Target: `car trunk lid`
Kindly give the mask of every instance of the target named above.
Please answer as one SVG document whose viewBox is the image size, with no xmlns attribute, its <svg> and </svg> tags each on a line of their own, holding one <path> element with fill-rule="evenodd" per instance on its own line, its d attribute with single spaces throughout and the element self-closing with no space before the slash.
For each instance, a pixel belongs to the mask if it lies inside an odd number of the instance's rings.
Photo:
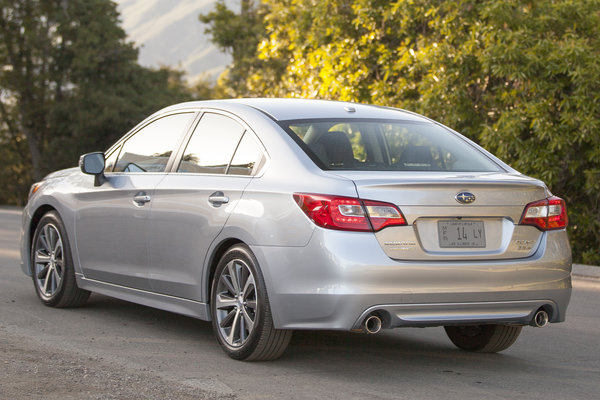
<svg viewBox="0 0 600 400">
<path fill-rule="evenodd" d="M 544 234 L 535 227 L 519 225 L 520 218 L 528 203 L 548 197 L 549 193 L 541 181 L 516 173 L 446 173 L 416 172 L 384 173 L 344 171 L 335 171 L 335 173 L 353 180 L 360 199 L 382 201 L 394 204 L 402 211 L 407 222 L 407 226 L 389 227 L 375 233 L 378 240 L 386 254 L 392 258 L 406 260 L 458 260 L 505 259 L 529 257 L 535 253 Z M 470 196 L 474 196 L 474 201 L 468 202 Z"/>
</svg>

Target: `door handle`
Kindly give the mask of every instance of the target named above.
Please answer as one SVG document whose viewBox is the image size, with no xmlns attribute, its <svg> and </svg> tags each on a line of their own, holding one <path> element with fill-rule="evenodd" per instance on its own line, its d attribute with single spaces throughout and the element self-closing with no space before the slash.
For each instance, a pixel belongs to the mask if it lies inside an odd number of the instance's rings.
<svg viewBox="0 0 600 400">
<path fill-rule="evenodd" d="M 225 196 L 224 192 L 218 191 L 211 194 L 208 199 L 209 203 L 214 207 L 219 207 L 223 204 L 225 204 L 229 202 L 229 197 Z"/>
<path fill-rule="evenodd" d="M 144 192 L 138 192 L 133 198 L 134 203 L 135 203 L 140 206 L 141 206 L 151 201 L 151 197 L 149 196 Z"/>
</svg>

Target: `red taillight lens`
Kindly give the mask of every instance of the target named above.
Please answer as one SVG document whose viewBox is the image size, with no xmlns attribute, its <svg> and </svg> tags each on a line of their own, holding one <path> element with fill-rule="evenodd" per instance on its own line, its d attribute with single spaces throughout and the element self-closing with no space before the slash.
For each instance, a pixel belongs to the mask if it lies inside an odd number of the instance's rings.
<svg viewBox="0 0 600 400">
<path fill-rule="evenodd" d="M 318 225 L 325 228 L 342 230 L 363 231 L 371 231 L 371 227 L 367 219 L 362 206 L 358 199 L 345 197 L 319 195 L 313 194 L 294 194 L 294 198 L 297 203 L 310 219 Z"/>
<path fill-rule="evenodd" d="M 377 231 L 392 225 L 406 225 L 406 222 L 400 211 L 393 204 L 371 201 L 362 201 L 356 198 L 313 194 L 294 194 L 294 199 L 300 207 L 312 221 L 319 226 L 330 229 L 357 231 Z"/>
<path fill-rule="evenodd" d="M 537 227 L 542 230 L 548 230 L 561 229 L 566 227 L 568 223 L 566 204 L 564 200 L 558 197 L 553 196 L 553 197 L 530 203 L 526 207 L 521 220 L 520 224 L 525 225 L 532 225 Z"/>
</svg>

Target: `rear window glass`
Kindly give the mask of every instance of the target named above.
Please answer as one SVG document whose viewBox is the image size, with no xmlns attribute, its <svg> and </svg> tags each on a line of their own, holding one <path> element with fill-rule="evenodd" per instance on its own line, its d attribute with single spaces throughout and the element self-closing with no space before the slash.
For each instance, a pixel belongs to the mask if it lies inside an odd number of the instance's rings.
<svg viewBox="0 0 600 400">
<path fill-rule="evenodd" d="M 502 171 L 500 167 L 479 150 L 457 135 L 433 123 L 393 120 L 320 120 L 284 121 L 279 123 L 296 141 L 305 152 L 323 169 L 352 170 L 434 171 L 471 172 L 493 172 Z"/>
</svg>

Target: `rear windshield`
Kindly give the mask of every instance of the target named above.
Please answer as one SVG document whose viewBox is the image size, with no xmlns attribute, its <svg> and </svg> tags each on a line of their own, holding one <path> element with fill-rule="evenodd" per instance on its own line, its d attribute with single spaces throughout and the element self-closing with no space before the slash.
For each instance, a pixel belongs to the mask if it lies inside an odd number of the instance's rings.
<svg viewBox="0 0 600 400">
<path fill-rule="evenodd" d="M 281 121 L 280 126 L 287 131 L 314 162 L 322 169 L 343 170 L 434 171 L 469 172 L 495 172 L 503 170 L 488 157 L 459 136 L 442 127 L 432 123 L 396 120 L 319 120 Z"/>
</svg>

